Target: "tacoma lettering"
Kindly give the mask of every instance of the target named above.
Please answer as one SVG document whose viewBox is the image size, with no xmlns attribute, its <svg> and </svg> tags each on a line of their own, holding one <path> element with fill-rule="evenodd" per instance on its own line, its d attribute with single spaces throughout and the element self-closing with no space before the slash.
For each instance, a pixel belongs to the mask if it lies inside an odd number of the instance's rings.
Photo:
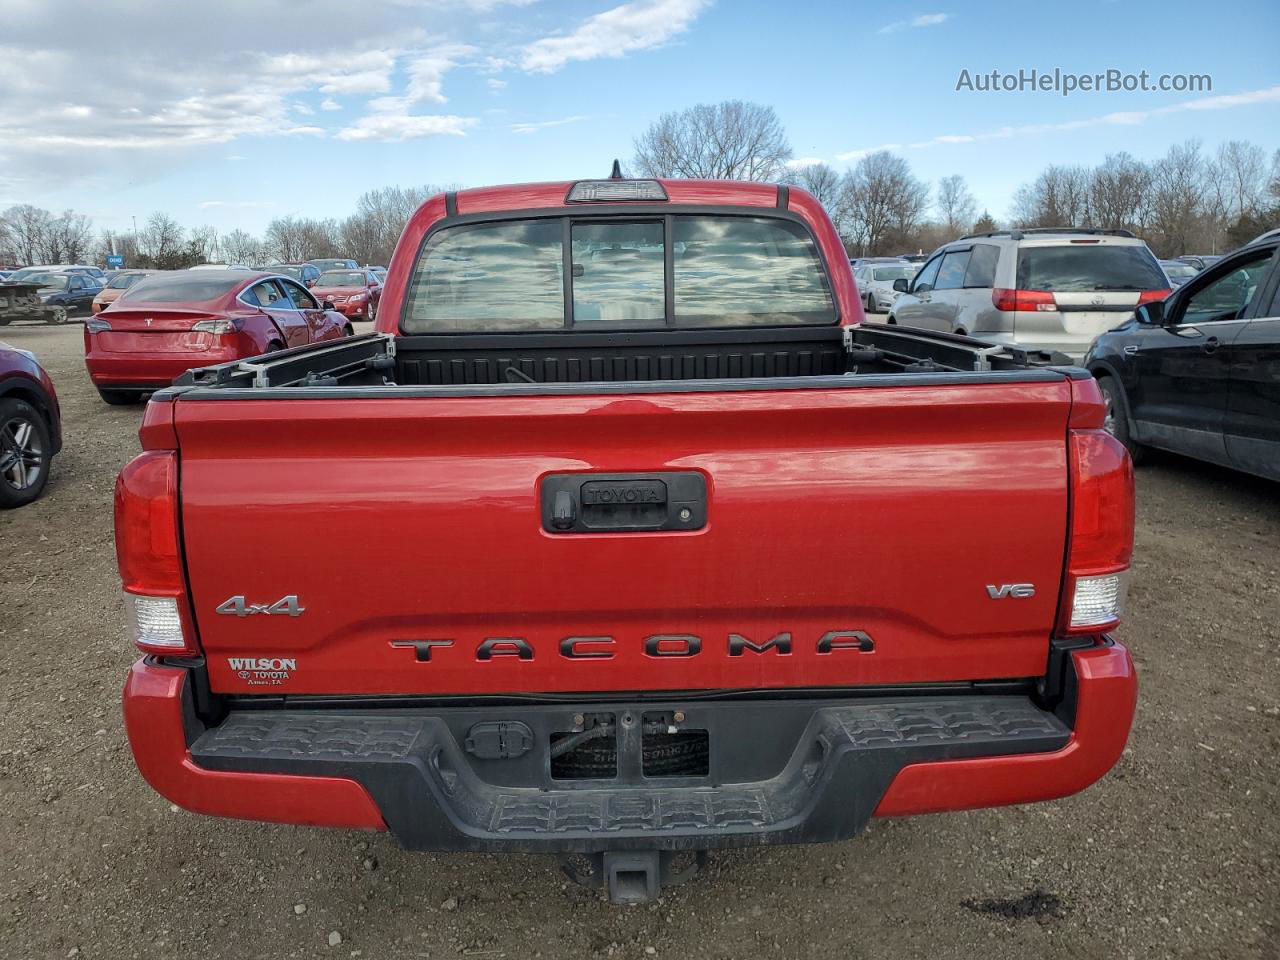
<svg viewBox="0 0 1280 960">
<path fill-rule="evenodd" d="M 656 634 L 644 638 L 639 645 L 645 656 L 657 658 L 691 658 L 701 654 L 704 647 L 703 638 L 690 634 Z M 557 648 L 561 658 L 572 660 L 596 660 L 611 659 L 615 656 L 619 641 L 610 635 L 567 636 L 558 641 Z M 728 656 L 738 658 L 749 652 L 759 655 L 773 653 L 780 656 L 792 655 L 794 648 L 793 634 L 789 631 L 781 631 L 760 643 L 741 633 L 732 632 L 727 635 L 726 650 Z M 533 661 L 536 655 L 532 641 L 523 637 L 490 637 L 478 642 L 474 659 L 482 661 L 514 657 L 523 661 Z M 841 651 L 869 653 L 875 650 L 874 640 L 863 630 L 832 630 L 824 633 L 812 647 L 817 654 L 830 654 Z M 414 650 L 416 662 L 431 663 L 444 651 L 456 645 L 453 639 L 389 640 L 391 648 Z"/>
</svg>

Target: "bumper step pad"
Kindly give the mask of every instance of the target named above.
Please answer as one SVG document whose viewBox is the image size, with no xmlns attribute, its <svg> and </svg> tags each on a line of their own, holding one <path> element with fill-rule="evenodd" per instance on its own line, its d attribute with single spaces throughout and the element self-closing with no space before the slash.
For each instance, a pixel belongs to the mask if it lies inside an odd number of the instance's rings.
<svg viewBox="0 0 1280 960">
<path fill-rule="evenodd" d="M 1058 719 L 1023 696 L 922 697 L 836 705 L 817 705 L 783 768 L 765 781 L 669 785 L 658 779 L 640 783 L 589 781 L 571 787 L 547 777 L 545 786 L 503 786 L 479 777 L 439 710 L 248 710 L 232 712 L 222 724 L 201 734 L 189 748 L 196 763 L 208 769 L 350 778 L 365 785 L 398 840 L 410 849 L 590 852 L 605 850 L 672 850 L 840 839 L 864 827 L 889 784 L 904 765 L 931 761 L 1052 751 L 1065 746 L 1071 731 Z M 711 737 L 712 749 L 749 750 L 750 744 L 722 742 L 728 730 Z M 639 711 L 654 709 L 647 704 L 606 708 Z M 546 757 L 546 742 L 534 746 Z"/>
</svg>

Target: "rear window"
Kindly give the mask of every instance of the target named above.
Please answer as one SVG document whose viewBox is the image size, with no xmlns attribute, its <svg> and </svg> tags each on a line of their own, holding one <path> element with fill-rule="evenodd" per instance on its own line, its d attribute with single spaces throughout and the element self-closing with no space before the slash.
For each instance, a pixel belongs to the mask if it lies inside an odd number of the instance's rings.
<svg viewBox="0 0 1280 960">
<path fill-rule="evenodd" d="M 627 220 L 573 220 L 566 218 L 506 221 L 447 228 L 429 239 L 413 272 L 403 326 L 406 333 L 583 329 L 620 329 L 833 323 L 835 307 L 822 263 L 809 232 L 795 222 L 774 218 L 678 215 Z M 568 234 L 570 273 L 566 283 L 564 240 Z"/>
<path fill-rule="evenodd" d="M 873 270 L 873 277 L 875 281 L 880 281 L 891 282 L 898 279 L 909 280 L 917 272 L 917 268 L 913 266 L 899 266 L 893 267 L 877 268 Z"/>
<path fill-rule="evenodd" d="M 1119 291 L 1165 289 L 1169 284 L 1147 246 L 1110 244 L 1074 244 L 1048 247 L 1022 247 L 1018 253 L 1017 288 L 1025 290 L 1061 291 L 1073 292 L 1114 290 Z"/>
<path fill-rule="evenodd" d="M 366 282 L 366 275 L 357 271 L 333 271 L 322 273 L 314 285 L 321 288 L 330 287 L 341 287 L 364 286 Z"/>
<path fill-rule="evenodd" d="M 145 274 L 124 274 L 113 277 L 107 285 L 108 289 L 127 289 L 145 277 Z"/>
<path fill-rule="evenodd" d="M 221 298 L 245 282 L 245 272 L 228 271 L 221 273 L 208 272 L 194 274 L 187 272 L 167 277 L 149 277 L 139 281 L 123 293 L 117 302 L 146 303 L 167 303 L 206 302 Z"/>
<path fill-rule="evenodd" d="M 1196 268 L 1190 264 L 1177 262 L 1162 262 L 1162 266 L 1166 274 L 1171 278 L 1180 278 L 1189 279 L 1197 275 L 1198 272 Z"/>
</svg>

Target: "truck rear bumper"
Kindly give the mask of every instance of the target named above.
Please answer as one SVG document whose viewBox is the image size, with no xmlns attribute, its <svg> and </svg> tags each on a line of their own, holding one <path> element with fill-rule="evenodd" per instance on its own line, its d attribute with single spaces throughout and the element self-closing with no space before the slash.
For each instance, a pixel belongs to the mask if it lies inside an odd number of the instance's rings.
<svg viewBox="0 0 1280 960">
<path fill-rule="evenodd" d="M 264 709 L 233 710 L 217 725 L 206 729 L 196 717 L 187 670 L 143 660 L 135 664 L 125 687 L 125 720 L 137 764 L 149 783 L 169 800 L 197 812 L 283 822 L 390 830 L 407 849 L 590 852 L 609 850 L 672 850 L 841 839 L 857 833 L 872 816 L 900 815 L 1045 800 L 1077 792 L 1101 777 L 1118 759 L 1129 731 L 1137 693 L 1131 658 L 1122 645 L 1107 645 L 1074 652 L 1074 718 L 1071 725 L 1019 694 L 928 695 L 833 699 L 705 700 L 503 707 Z M 551 779 L 548 731 L 570 729 L 577 714 L 614 717 L 617 774 L 609 779 Z M 640 746 L 646 718 L 669 717 L 682 713 L 681 728 L 707 730 L 712 748 L 707 771 L 675 777 L 644 777 Z M 497 722 L 509 725 L 478 748 L 477 723 L 493 734 Z"/>
</svg>

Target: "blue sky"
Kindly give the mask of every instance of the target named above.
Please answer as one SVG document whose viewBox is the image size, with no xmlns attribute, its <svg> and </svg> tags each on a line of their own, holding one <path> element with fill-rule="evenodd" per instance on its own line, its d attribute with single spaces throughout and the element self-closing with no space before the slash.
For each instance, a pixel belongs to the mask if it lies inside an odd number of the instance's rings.
<svg viewBox="0 0 1280 960">
<path fill-rule="evenodd" d="M 1004 217 L 1013 191 L 1049 163 L 1095 164 L 1116 150 L 1151 160 L 1176 142 L 1199 137 L 1210 150 L 1227 139 L 1250 139 L 1271 152 L 1280 147 L 1280 8 L 1277 2 L 1127 2 L 797 3 L 690 0 L 520 0 L 212 1 L 200 6 L 143 0 L 91 5 L 96 30 L 77 37 L 43 0 L 0 0 L 0 21 L 22 25 L 1 57 L 0 207 L 19 202 L 87 211 L 100 227 L 129 228 L 130 218 L 163 209 L 184 223 L 259 231 L 275 215 L 344 216 L 362 191 L 386 185 L 454 182 L 470 185 L 605 175 L 614 156 L 630 157 L 633 138 L 662 112 L 735 97 L 772 105 L 788 130 L 796 157 L 819 159 L 842 169 L 867 151 L 887 146 L 907 158 L 923 180 L 961 173 L 982 206 Z M 1210 92 L 956 92 L 959 75 L 1035 69 L 1083 74 L 1108 70 L 1211 75 Z"/>
</svg>

